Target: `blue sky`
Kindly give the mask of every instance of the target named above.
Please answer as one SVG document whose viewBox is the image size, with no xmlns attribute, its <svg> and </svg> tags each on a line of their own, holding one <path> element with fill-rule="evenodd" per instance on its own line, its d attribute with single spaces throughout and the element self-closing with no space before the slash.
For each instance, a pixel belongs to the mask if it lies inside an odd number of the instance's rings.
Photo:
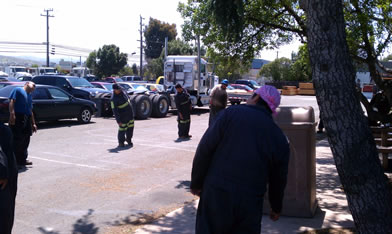
<svg viewBox="0 0 392 234">
<path fill-rule="evenodd" d="M 109 1 L 79 0 L 0 0 L 0 7 L 1 11 L 0 18 L 1 25 L 0 41 L 27 42 L 41 43 L 46 42 L 46 18 L 39 15 L 45 14 L 44 9 L 54 9 L 50 14 L 55 16 L 49 19 L 50 35 L 50 43 L 68 46 L 84 48 L 94 50 L 106 44 L 114 44 L 120 47 L 121 52 L 130 54 L 136 51 L 136 54 L 128 58 L 130 63 L 138 63 L 140 51 L 139 33 L 140 23 L 140 14 L 144 19 L 144 24 L 147 24 L 150 17 L 169 23 L 175 23 L 177 26 L 178 35 L 181 35 L 181 27 L 183 20 L 177 10 L 179 0 L 113 0 Z M 279 57 L 290 57 L 292 51 L 297 51 L 299 43 L 282 47 L 279 50 Z M 271 60 L 276 58 L 276 51 L 263 51 L 261 58 Z M 0 53 L 3 55 L 15 55 L 10 53 Z M 0 43 L 0 50 L 6 51 L 5 47 L 2 48 Z M 39 56 L 45 57 L 45 53 Z"/>
</svg>

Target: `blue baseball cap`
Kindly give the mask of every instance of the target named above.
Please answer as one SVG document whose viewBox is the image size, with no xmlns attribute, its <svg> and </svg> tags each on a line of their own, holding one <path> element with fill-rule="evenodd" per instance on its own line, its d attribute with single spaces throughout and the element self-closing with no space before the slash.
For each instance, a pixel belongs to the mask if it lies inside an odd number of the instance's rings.
<svg viewBox="0 0 392 234">
<path fill-rule="evenodd" d="M 229 83 L 227 79 L 223 79 L 225 80 L 222 80 L 221 84 L 223 84 L 227 86 L 228 84 L 229 86 Z"/>
</svg>

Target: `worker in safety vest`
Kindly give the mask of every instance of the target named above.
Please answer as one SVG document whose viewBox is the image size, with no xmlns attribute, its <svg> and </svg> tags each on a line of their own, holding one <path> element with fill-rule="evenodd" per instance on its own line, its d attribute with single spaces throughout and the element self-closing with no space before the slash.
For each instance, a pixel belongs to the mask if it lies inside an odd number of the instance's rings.
<svg viewBox="0 0 392 234">
<path fill-rule="evenodd" d="M 133 146 L 132 139 L 134 127 L 134 116 L 131 102 L 129 99 L 128 95 L 123 92 L 121 88 L 118 84 L 113 84 L 113 94 L 111 100 L 111 107 L 114 115 L 119 126 L 118 133 L 118 143 L 119 143 L 118 147 L 125 147 L 124 142 L 126 141 L 131 148 Z"/>
<path fill-rule="evenodd" d="M 192 137 L 189 133 L 191 120 L 190 116 L 192 108 L 191 99 L 190 101 L 190 96 L 183 88 L 180 84 L 176 84 L 175 87 L 177 93 L 175 96 L 175 103 L 177 108 L 178 118 L 177 117 L 178 125 L 178 135 L 180 140 L 187 139 L 191 138 Z"/>
</svg>

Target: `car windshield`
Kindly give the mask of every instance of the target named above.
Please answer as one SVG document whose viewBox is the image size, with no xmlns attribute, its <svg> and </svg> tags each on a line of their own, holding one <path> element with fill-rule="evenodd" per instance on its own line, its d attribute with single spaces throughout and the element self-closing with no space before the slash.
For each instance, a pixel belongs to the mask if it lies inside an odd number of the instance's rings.
<svg viewBox="0 0 392 234">
<path fill-rule="evenodd" d="M 85 88 L 89 87 L 93 87 L 93 85 L 85 79 L 83 78 L 76 78 L 72 79 L 68 79 L 68 81 L 71 83 L 72 87 L 81 87 Z"/>
<path fill-rule="evenodd" d="M 112 84 L 102 84 L 106 89 L 112 91 Z"/>
<path fill-rule="evenodd" d="M 232 90 L 236 89 L 232 86 L 230 85 L 226 87 L 228 88 L 226 89 Z"/>
<path fill-rule="evenodd" d="M 259 85 L 256 81 L 252 80 L 250 80 L 250 83 L 255 86 L 259 86 Z"/>
<path fill-rule="evenodd" d="M 26 72 L 26 68 L 14 68 L 15 70 L 15 72 Z"/>
<path fill-rule="evenodd" d="M 130 85 L 124 83 L 120 83 L 122 84 L 118 84 L 123 88 L 126 89 L 130 89 L 134 88 Z"/>
<path fill-rule="evenodd" d="M 55 73 L 55 69 L 53 68 L 46 68 L 44 69 L 45 73 Z"/>
<path fill-rule="evenodd" d="M 123 82 L 124 80 L 120 78 L 114 78 L 116 82 Z"/>
</svg>

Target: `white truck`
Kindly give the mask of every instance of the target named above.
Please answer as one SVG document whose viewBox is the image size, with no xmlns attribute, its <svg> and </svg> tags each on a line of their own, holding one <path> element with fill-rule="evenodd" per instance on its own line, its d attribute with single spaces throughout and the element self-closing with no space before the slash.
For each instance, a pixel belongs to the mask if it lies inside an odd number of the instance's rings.
<svg viewBox="0 0 392 234">
<path fill-rule="evenodd" d="M 167 56 L 167 57 L 164 63 L 164 84 L 167 88 L 174 87 L 178 83 L 180 84 L 187 90 L 191 97 L 191 101 L 193 106 L 197 105 L 198 106 L 208 105 L 210 99 L 209 95 L 209 91 L 219 82 L 219 77 L 209 74 L 207 70 L 207 61 L 201 58 L 200 71 L 200 78 L 199 80 L 198 61 L 198 56 Z M 171 102 L 170 104 L 172 108 L 176 108 L 173 96 L 175 95 L 173 93 L 171 96 Z"/>
<path fill-rule="evenodd" d="M 57 74 L 57 70 L 55 68 L 51 67 L 32 67 L 27 69 L 30 74 L 34 76 L 39 75 L 55 75 Z"/>
<path fill-rule="evenodd" d="M 73 67 L 71 73 L 73 75 L 79 77 L 85 77 L 89 75 L 90 75 L 90 69 L 86 67 Z"/>
<path fill-rule="evenodd" d="M 9 78 L 16 78 L 24 76 L 32 76 L 27 72 L 27 68 L 23 66 L 8 66 L 6 67 L 5 68 L 5 73 L 7 73 Z"/>
</svg>

